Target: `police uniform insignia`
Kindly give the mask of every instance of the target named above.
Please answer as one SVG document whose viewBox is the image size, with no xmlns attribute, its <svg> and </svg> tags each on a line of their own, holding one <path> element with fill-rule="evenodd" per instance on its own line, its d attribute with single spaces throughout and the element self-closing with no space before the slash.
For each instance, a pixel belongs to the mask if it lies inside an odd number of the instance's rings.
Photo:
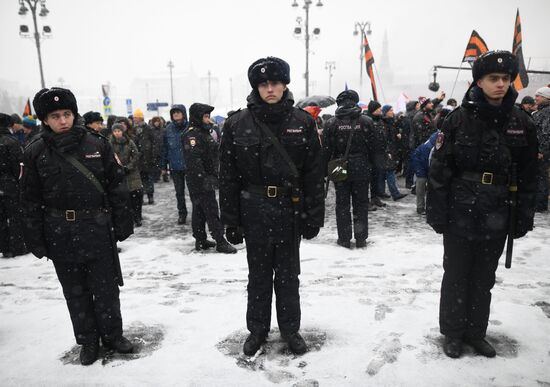
<svg viewBox="0 0 550 387">
<path fill-rule="evenodd" d="M 59 101 L 59 97 L 57 96 L 55 96 L 54 99 L 55 102 L 58 102 Z"/>
<path fill-rule="evenodd" d="M 299 134 L 303 133 L 303 128 L 288 128 L 287 130 L 286 128 L 286 133 L 291 134 Z"/>
<path fill-rule="evenodd" d="M 101 158 L 101 154 L 97 151 L 95 153 L 89 154 L 85 154 L 85 158 L 88 159 Z"/>
<path fill-rule="evenodd" d="M 192 136 L 189 140 L 189 142 L 192 148 L 193 147 L 196 145 L 196 139 L 193 137 Z"/>
<path fill-rule="evenodd" d="M 439 132 L 436 139 L 435 146 L 436 150 L 438 150 L 443 146 L 444 140 L 444 134 L 443 132 Z"/>
<path fill-rule="evenodd" d="M 260 73 L 265 73 L 266 72 L 266 68 L 264 67 L 262 67 L 260 71 L 262 72 Z"/>
</svg>

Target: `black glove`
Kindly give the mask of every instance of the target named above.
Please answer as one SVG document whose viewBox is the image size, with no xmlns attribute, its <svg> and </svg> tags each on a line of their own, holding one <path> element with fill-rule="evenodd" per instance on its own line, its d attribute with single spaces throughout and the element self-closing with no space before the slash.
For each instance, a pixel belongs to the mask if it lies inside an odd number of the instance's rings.
<svg viewBox="0 0 550 387">
<path fill-rule="evenodd" d="M 227 227 L 226 230 L 226 239 L 233 245 L 235 245 L 243 243 L 243 234 L 242 230 L 238 227 Z"/>
<path fill-rule="evenodd" d="M 47 255 L 47 250 L 44 246 L 40 245 L 42 246 L 37 246 L 32 248 L 31 251 L 31 253 L 35 256 L 40 259 Z"/>
<path fill-rule="evenodd" d="M 312 239 L 318 235 L 320 230 L 320 227 L 307 225 L 308 224 L 304 224 L 303 226 L 302 224 L 302 234 L 303 238 L 308 240 Z"/>
<path fill-rule="evenodd" d="M 432 229 L 438 234 L 443 234 L 446 230 L 446 225 L 442 224 L 431 224 Z"/>
</svg>

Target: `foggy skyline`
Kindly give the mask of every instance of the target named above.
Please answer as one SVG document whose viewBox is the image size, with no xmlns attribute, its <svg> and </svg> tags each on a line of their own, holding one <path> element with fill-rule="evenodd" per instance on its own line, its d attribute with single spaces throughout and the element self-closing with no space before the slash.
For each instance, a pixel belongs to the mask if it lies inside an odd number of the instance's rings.
<svg viewBox="0 0 550 387">
<path fill-rule="evenodd" d="M 82 110 L 101 110 L 101 84 L 111 83 L 115 114 L 125 114 L 125 106 L 119 106 L 122 99 L 133 98 L 135 107 L 145 110 L 145 102 L 170 101 L 168 60 L 174 63 L 174 102 L 188 105 L 196 101 L 207 102 L 207 72 L 211 72 L 216 95 L 212 103 L 222 110 L 245 105 L 244 99 L 250 90 L 246 74 L 249 65 L 259 57 L 278 56 L 289 62 L 291 69 L 290 89 L 298 100 L 304 97 L 305 50 L 303 37 L 296 39 L 293 34 L 297 17 L 304 19 L 303 0 L 298 1 L 301 7 L 291 7 L 292 0 L 240 0 L 232 2 L 217 0 L 199 2 L 159 0 L 153 3 L 141 0 L 91 1 L 47 0 L 46 4 L 51 13 L 45 18 L 39 18 L 39 26 L 48 25 L 52 27 L 52 38 L 41 41 L 46 87 L 62 84 L 75 92 Z M 310 94 L 328 94 L 328 72 L 325 68 L 325 61 L 337 62 L 332 79 L 332 95 L 338 94 L 346 85 L 360 92 L 362 101 L 372 98 L 368 76 L 363 70 L 363 88 L 359 89 L 359 60 L 360 36 L 353 35 L 355 21 L 371 21 L 372 34 L 368 37 L 378 75 L 379 98 L 384 102 L 394 103 L 400 91 L 432 96 L 427 88 L 433 65 L 459 66 L 472 29 L 477 30 L 490 48 L 511 50 L 516 9 L 521 11 L 524 61 L 533 69 L 550 70 L 550 47 L 546 41 L 550 0 L 467 1 L 440 3 L 425 1 L 396 1 L 376 2 L 353 0 L 323 0 L 324 7 L 316 7 L 317 0 L 310 6 L 310 33 L 315 26 L 321 29 L 319 37 L 310 41 Z M 0 87 L 14 97 L 32 97 L 41 87 L 34 39 L 22 39 L 18 34 L 20 24 L 33 25 L 30 12 L 24 17 L 18 16 L 19 2 L 15 0 L 1 0 L 0 5 L 0 39 L 4 59 L 0 64 Z M 438 80 L 446 89 L 448 98 L 457 71 L 439 71 Z M 454 97 L 460 99 L 471 76 L 469 71 L 461 71 Z M 381 67 L 383 37 L 387 32 L 390 69 Z M 393 83 L 388 82 L 389 69 L 393 74 Z"/>
</svg>

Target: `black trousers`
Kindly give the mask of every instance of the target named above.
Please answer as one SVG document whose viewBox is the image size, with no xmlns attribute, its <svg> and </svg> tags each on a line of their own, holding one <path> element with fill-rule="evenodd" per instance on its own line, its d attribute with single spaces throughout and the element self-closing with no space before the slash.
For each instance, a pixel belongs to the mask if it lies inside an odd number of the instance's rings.
<svg viewBox="0 0 550 387">
<path fill-rule="evenodd" d="M 21 222 L 22 216 L 19 203 L 17 197 L 5 196 L 0 195 L 0 252 L 5 253 L 11 252 L 15 255 L 21 255 L 26 253 L 26 250 L 23 237 L 23 231 Z"/>
<path fill-rule="evenodd" d="M 219 216 L 219 210 L 215 192 L 214 190 L 196 194 L 191 194 L 192 206 L 192 223 L 193 237 L 197 240 L 206 240 L 207 238 L 206 229 L 205 227 L 208 223 L 208 227 L 213 238 L 218 241 L 224 238 L 224 228 Z"/>
<path fill-rule="evenodd" d="M 186 206 L 185 195 L 185 171 L 179 171 L 171 170 L 170 174 L 172 178 L 176 193 L 178 215 L 186 218 L 188 213 Z"/>
<path fill-rule="evenodd" d="M 77 344 L 89 344 L 101 337 L 109 341 L 113 341 L 122 335 L 122 319 L 120 310 L 119 289 L 115 279 L 115 274 L 112 260 L 108 259 L 90 261 L 82 264 L 78 263 L 58 261 L 53 261 L 56 272 L 63 289 L 63 293 L 66 300 L 70 315 Z"/>
<path fill-rule="evenodd" d="M 134 222 L 142 220 L 142 216 L 143 194 L 143 190 L 141 189 L 137 189 L 139 190 L 130 191 L 130 202 L 132 210 L 134 221 Z"/>
<path fill-rule="evenodd" d="M 154 172 L 152 171 L 142 171 L 141 170 L 140 175 L 142 181 L 143 187 L 144 192 L 149 196 L 154 194 Z"/>
<path fill-rule="evenodd" d="M 354 180 L 341 182 L 335 184 L 336 190 L 336 215 L 338 235 L 338 239 L 342 241 L 350 241 L 352 237 L 352 227 L 351 204 L 353 207 L 353 233 L 356 240 L 366 240 L 368 236 L 368 202 L 369 204 L 368 193 L 369 187 L 368 180 Z"/>
<path fill-rule="evenodd" d="M 286 241 L 279 244 L 268 242 L 263 243 L 246 241 L 249 274 L 247 290 L 248 294 L 247 312 L 246 317 L 248 330 L 253 334 L 264 335 L 269 332 L 271 321 L 271 307 L 273 288 L 275 292 L 277 317 L 279 328 L 282 334 L 289 334 L 299 331 L 301 315 L 299 291 L 299 267 L 298 258 L 293 256 L 293 249 L 291 241 Z"/>
<path fill-rule="evenodd" d="M 444 274 L 441 288 L 440 309 L 440 330 L 442 334 L 455 338 L 472 338 L 479 339 L 485 337 L 490 313 L 491 291 L 495 283 L 495 275 L 499 259 L 504 249 L 505 237 L 491 240 L 479 240 L 473 241 L 446 233 L 444 233 L 444 258 L 443 262 Z"/>
</svg>

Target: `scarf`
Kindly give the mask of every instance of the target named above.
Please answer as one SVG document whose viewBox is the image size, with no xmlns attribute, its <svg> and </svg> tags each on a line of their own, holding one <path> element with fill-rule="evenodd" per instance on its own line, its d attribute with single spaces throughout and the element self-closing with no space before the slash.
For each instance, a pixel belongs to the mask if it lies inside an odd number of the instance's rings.
<svg viewBox="0 0 550 387">
<path fill-rule="evenodd" d="M 294 104 L 294 100 L 291 92 L 287 89 L 284 93 L 280 101 L 274 104 L 269 104 L 262 100 L 257 90 L 255 88 L 247 98 L 247 106 L 259 120 L 266 123 L 272 124 L 280 122 L 285 118 L 286 118 L 292 109 Z"/>
<path fill-rule="evenodd" d="M 73 153 L 78 147 L 80 142 L 87 132 L 87 129 L 81 126 L 74 126 L 66 132 L 58 134 L 54 133 L 49 127 L 45 126 L 43 135 L 42 135 L 44 139 L 49 145 L 54 147 L 58 150 L 63 153 Z"/>
</svg>

